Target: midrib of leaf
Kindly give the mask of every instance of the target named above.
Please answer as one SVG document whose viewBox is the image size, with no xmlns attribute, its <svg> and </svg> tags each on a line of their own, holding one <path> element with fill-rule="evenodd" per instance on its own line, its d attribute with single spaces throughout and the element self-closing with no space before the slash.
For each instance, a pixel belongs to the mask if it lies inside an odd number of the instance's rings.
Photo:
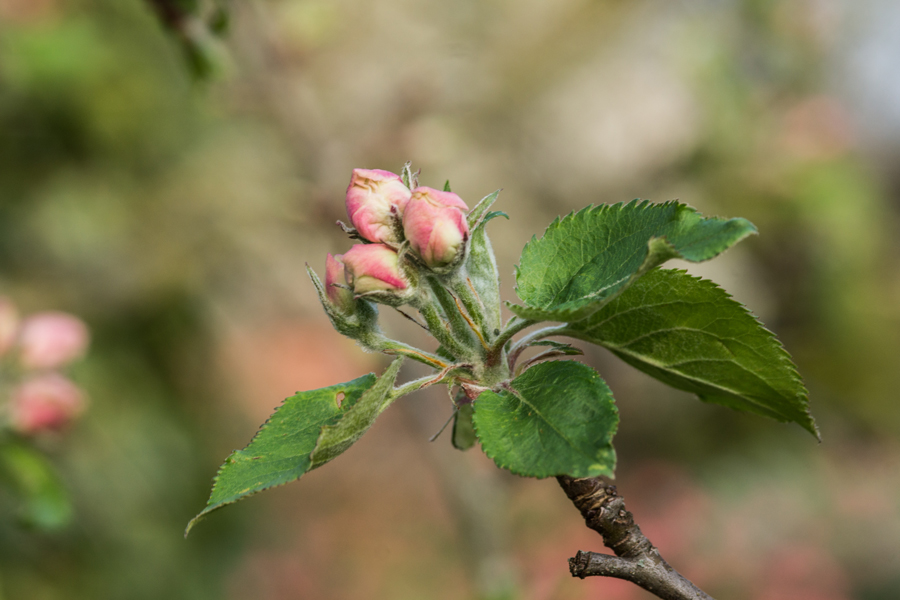
<svg viewBox="0 0 900 600">
<path fill-rule="evenodd" d="M 596 457 L 586 453 L 578 447 L 540 412 L 533 404 L 529 402 L 516 390 L 510 386 L 509 390 L 512 394 L 515 397 L 526 406 L 533 410 L 535 414 L 555 432 L 562 439 L 574 450 L 589 460 L 596 460 Z"/>
<path fill-rule="evenodd" d="M 657 206 L 663 209 L 669 206 L 672 202 L 655 205 L 646 201 L 640 203 L 633 201 L 626 204 L 621 203 L 613 205 L 602 204 L 598 206 L 589 206 L 577 212 L 573 212 L 554 221 L 540 239 L 533 236 L 529 244 L 542 242 L 549 236 L 555 235 L 557 230 L 570 225 L 583 229 L 587 229 L 587 220 L 592 219 L 598 219 L 607 213 L 614 214 L 616 223 L 621 222 L 622 213 L 626 211 L 630 214 L 639 214 L 648 207 Z M 613 245 L 617 245 L 626 239 L 639 234 L 645 230 L 647 226 L 642 226 L 639 230 L 620 236 L 615 242 L 611 241 L 614 225 L 606 222 L 605 227 L 606 240 L 601 247 L 591 253 L 584 253 L 584 247 L 590 238 L 584 237 L 580 240 L 580 255 L 582 259 L 587 255 L 592 262 L 610 249 Z M 563 248 L 557 247 L 552 250 L 549 260 L 542 261 L 546 265 L 541 273 L 540 282 L 541 286 L 531 285 L 534 290 L 546 284 L 548 273 L 554 272 L 560 262 L 564 265 L 566 261 L 558 260 Z M 555 296 L 542 303 L 542 307 L 546 308 L 552 300 L 559 296 L 559 290 Z M 581 269 L 581 267 L 570 274 L 569 279 L 573 278 Z M 647 246 L 640 246 L 634 251 L 636 253 Z M 563 289 L 571 285 L 570 281 L 563 284 Z"/>
<path fill-rule="evenodd" d="M 631 346 L 637 342 L 652 336 L 674 331 L 691 331 L 711 338 L 730 354 L 735 357 L 734 351 L 725 344 L 723 339 L 739 344 L 760 359 L 765 360 L 765 356 L 760 352 L 760 348 L 743 342 L 739 338 L 750 333 L 746 332 L 740 336 L 723 337 L 704 329 L 680 325 L 661 329 L 654 330 L 617 344 L 606 342 L 602 345 L 609 347 L 623 348 Z M 714 303 L 708 302 L 690 303 L 686 301 L 674 301 L 636 307 L 615 314 L 585 330 L 586 333 L 596 336 L 595 332 L 603 325 L 633 311 L 665 306 L 670 306 L 678 304 L 683 304 L 692 306 L 704 304 L 713 305 Z M 718 321 L 739 321 L 735 318 L 717 317 L 706 323 L 707 328 Z M 757 374 L 753 373 L 756 378 L 763 380 Z M 695 362 L 700 360 L 696 358 Z"/>
<path fill-rule="evenodd" d="M 583 260 L 586 254 L 584 250 L 586 240 L 582 240 L 580 244 L 583 265 L 573 272 L 568 281 L 549 301 L 545 302 L 543 308 L 549 308 L 553 303 L 567 300 L 562 300 L 576 282 L 575 280 L 587 270 L 594 267 L 613 246 L 621 243 L 625 240 L 643 234 L 646 228 L 642 228 L 629 234 L 619 237 L 614 243 L 608 239 L 612 228 L 607 226 L 607 240 L 604 247 L 599 248 L 593 254 L 587 254 L 591 258 Z M 629 274 L 599 290 L 588 295 L 584 298 L 594 297 L 600 293 L 615 286 L 629 278 Z M 628 257 L 620 262 L 627 263 L 642 250 L 646 250 L 647 246 L 638 245 Z M 554 257 L 553 261 L 548 261 L 545 273 L 552 271 L 553 267 L 557 262 Z M 562 249 L 557 249 L 555 253 L 557 256 Z"/>
<path fill-rule="evenodd" d="M 584 331 L 592 331 L 598 328 L 612 320 L 629 313 L 636 311 L 665 306 L 669 306 L 678 304 L 691 305 L 694 304 L 683 300 L 678 300 L 674 301 L 643 305 L 627 309 L 616 313 L 597 323 L 593 324 L 591 328 Z M 713 302 L 703 302 L 695 304 L 704 304 L 713 305 Z"/>
<path fill-rule="evenodd" d="M 633 343 L 648 336 L 675 330 L 687 330 L 718 338 L 715 334 L 694 328 L 686 327 L 673 327 L 657 330 L 638 337 L 624 344 L 616 344 L 605 341 L 600 344 L 612 351 L 628 355 L 640 361 L 651 365 L 663 371 L 674 371 L 680 376 L 704 386 L 722 390 L 735 397 L 741 398 L 771 414 L 777 414 L 771 408 L 761 404 L 756 400 L 741 392 L 721 385 L 686 373 L 674 368 L 680 365 L 701 362 L 725 362 L 738 368 L 763 384 L 763 386 L 779 397 L 786 397 L 782 392 L 771 386 L 768 381 L 743 365 L 733 360 L 722 358 L 708 358 L 692 359 L 676 363 L 662 363 L 647 356 L 627 349 Z M 742 343 L 743 346 L 753 351 L 758 357 L 763 358 L 754 347 Z M 662 303 L 658 306 L 666 305 L 670 303 Z M 729 352 L 734 353 L 726 347 Z"/>
<path fill-rule="evenodd" d="M 700 384 L 704 386 L 722 390 L 733 396 L 746 401 L 762 409 L 768 414 L 776 415 L 779 419 L 783 417 L 768 407 L 742 393 L 713 382 L 701 379 L 679 371 L 678 375 L 684 378 Z M 610 347 L 610 349 L 636 358 L 641 361 L 652 365 L 664 371 L 668 369 L 668 367 L 648 358 L 643 355 L 639 355 L 632 352 Z M 725 359 L 705 359 L 712 361 L 716 360 L 730 362 Z M 756 379 L 761 379 L 756 375 L 749 371 Z M 742 365 L 738 365 L 742 370 L 747 371 Z M 777 393 L 778 397 L 783 397 L 783 394 Z M 699 359 L 693 362 L 701 362 Z M 766 387 L 772 388 L 766 383 Z"/>
</svg>

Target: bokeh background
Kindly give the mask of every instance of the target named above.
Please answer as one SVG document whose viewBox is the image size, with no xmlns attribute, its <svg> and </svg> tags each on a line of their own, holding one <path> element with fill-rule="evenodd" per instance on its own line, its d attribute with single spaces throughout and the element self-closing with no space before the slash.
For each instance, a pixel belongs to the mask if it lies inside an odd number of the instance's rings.
<svg viewBox="0 0 900 600">
<path fill-rule="evenodd" d="M 214 514 L 183 539 L 183 527 L 204 505 L 215 469 L 232 449 L 244 446 L 283 397 L 381 369 L 387 363 L 332 332 L 303 269 L 306 261 L 322 273 L 325 252 L 341 252 L 349 244 L 333 223 L 343 216 L 343 195 L 352 167 L 399 169 L 407 159 L 422 169 L 421 183 L 439 188 L 446 178 L 469 204 L 502 186 L 498 207 L 513 217 L 490 225 L 508 300 L 514 298 L 512 270 L 524 243 L 557 216 L 592 203 L 679 198 L 707 214 L 749 217 L 761 233 L 694 272 L 718 281 L 780 335 L 804 375 L 824 441 L 819 445 L 801 429 L 718 408 L 664 387 L 595 348 L 583 357 L 608 380 L 620 408 L 618 484 L 638 522 L 672 564 L 718 598 L 741 600 L 894 600 L 900 597 L 900 74 L 900 5 L 890 0 L 744 0 L 677 2 L 606 0 L 379 0 L 250 0 L 233 5 L 228 33 L 207 48 L 213 68 L 203 71 L 184 51 L 184 34 L 167 29 L 147 1 L 137 0 L 0 0 L 0 291 L 27 312 L 57 308 L 80 315 L 92 327 L 92 350 L 72 374 L 90 396 L 90 409 L 65 436 L 42 443 L 70 493 L 74 517 L 68 525 L 49 530 L 21 526 L 15 496 L 0 491 L 0 595 L 4 600 L 143 599 L 646 599 L 651 596 L 621 581 L 570 579 L 565 560 L 577 550 L 602 550 L 553 480 L 528 480 L 499 471 L 477 448 L 461 454 L 444 437 L 427 442 L 451 413 L 441 389 L 400 400 L 355 447 L 326 468 Z M 391 334 L 424 344 L 415 327 L 383 311 Z"/>
</svg>

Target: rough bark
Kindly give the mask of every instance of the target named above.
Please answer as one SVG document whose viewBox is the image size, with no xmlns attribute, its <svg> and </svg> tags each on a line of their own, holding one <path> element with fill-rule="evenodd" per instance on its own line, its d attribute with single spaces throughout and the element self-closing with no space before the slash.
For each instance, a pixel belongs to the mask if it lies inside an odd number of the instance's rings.
<svg viewBox="0 0 900 600">
<path fill-rule="evenodd" d="M 619 578 L 632 582 L 664 600 L 714 600 L 680 574 L 666 562 L 634 521 L 633 515 L 626 509 L 624 499 L 618 495 L 616 487 L 598 478 L 576 479 L 562 475 L 557 479 L 566 494 L 583 516 L 587 527 L 599 533 L 604 543 L 615 555 L 578 551 L 575 557 L 569 559 L 570 572 L 574 577 L 602 576 Z"/>
</svg>

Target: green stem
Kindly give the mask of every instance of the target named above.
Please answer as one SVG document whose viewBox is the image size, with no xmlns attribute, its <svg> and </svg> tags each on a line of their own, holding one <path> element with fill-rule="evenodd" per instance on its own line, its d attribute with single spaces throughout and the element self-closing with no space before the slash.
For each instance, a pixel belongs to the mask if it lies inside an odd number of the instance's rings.
<svg viewBox="0 0 900 600">
<path fill-rule="evenodd" d="M 487 326 L 485 315 L 485 309 L 480 298 L 472 287 L 465 271 L 461 269 L 454 277 L 451 283 L 452 290 L 457 294 L 469 315 L 480 330 L 486 340 L 490 340 L 493 334 Z"/>
<path fill-rule="evenodd" d="M 471 368 L 471 365 L 461 364 L 454 364 L 448 366 L 436 375 L 434 374 L 417 379 L 395 388 L 391 395 L 393 399 L 411 393 L 428 386 L 443 383 L 448 379 L 451 379 L 451 375 L 454 371 Z"/>
<path fill-rule="evenodd" d="M 455 339 L 446 326 L 434 304 L 430 302 L 431 298 L 426 298 L 419 302 L 416 307 L 425 320 L 430 332 L 445 349 L 451 354 L 458 359 L 467 360 L 471 358 L 472 352 Z"/>
<path fill-rule="evenodd" d="M 434 376 L 433 375 L 417 379 L 397 387 L 396 386 L 391 394 L 391 398 L 398 398 L 416 391 L 420 389 L 428 383 L 428 382 L 433 380 Z"/>
<path fill-rule="evenodd" d="M 561 325 L 551 326 L 534 331 L 519 340 L 511 347 L 510 351 L 511 353 L 522 350 L 529 344 L 544 338 L 565 334 L 569 324 L 563 324 Z"/>
<path fill-rule="evenodd" d="M 474 343 L 471 330 L 468 324 L 460 313 L 457 305 L 454 299 L 448 290 L 444 288 L 440 280 L 434 277 L 428 277 L 428 282 L 434 295 L 441 306 L 445 315 L 450 323 L 451 330 L 456 338 L 462 340 L 466 340 L 470 345 Z"/>
<path fill-rule="evenodd" d="M 391 355 L 400 355 L 405 356 L 434 368 L 441 369 L 447 367 L 447 361 L 435 355 L 399 341 L 388 338 L 380 334 L 372 334 L 369 338 L 359 340 L 365 348 Z"/>
<path fill-rule="evenodd" d="M 563 325 L 551 326 L 537 330 L 520 339 L 510 349 L 508 359 L 510 369 L 513 369 L 520 354 L 532 343 L 545 338 L 564 334 L 568 324 L 561 324 Z"/>
<path fill-rule="evenodd" d="M 526 328 L 537 323 L 537 321 L 529 320 L 515 316 L 510 319 L 489 350 L 487 360 L 488 364 L 493 365 L 499 362 L 505 346 L 512 338 L 515 335 Z"/>
</svg>

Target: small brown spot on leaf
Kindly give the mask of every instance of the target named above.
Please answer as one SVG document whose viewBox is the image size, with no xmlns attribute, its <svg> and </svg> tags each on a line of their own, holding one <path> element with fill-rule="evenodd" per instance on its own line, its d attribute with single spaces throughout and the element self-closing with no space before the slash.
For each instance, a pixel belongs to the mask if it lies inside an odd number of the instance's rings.
<svg viewBox="0 0 900 600">
<path fill-rule="evenodd" d="M 336 395 L 335 400 L 338 408 L 340 408 L 344 399 L 345 399 L 345 395 L 344 392 L 338 392 Z"/>
</svg>

